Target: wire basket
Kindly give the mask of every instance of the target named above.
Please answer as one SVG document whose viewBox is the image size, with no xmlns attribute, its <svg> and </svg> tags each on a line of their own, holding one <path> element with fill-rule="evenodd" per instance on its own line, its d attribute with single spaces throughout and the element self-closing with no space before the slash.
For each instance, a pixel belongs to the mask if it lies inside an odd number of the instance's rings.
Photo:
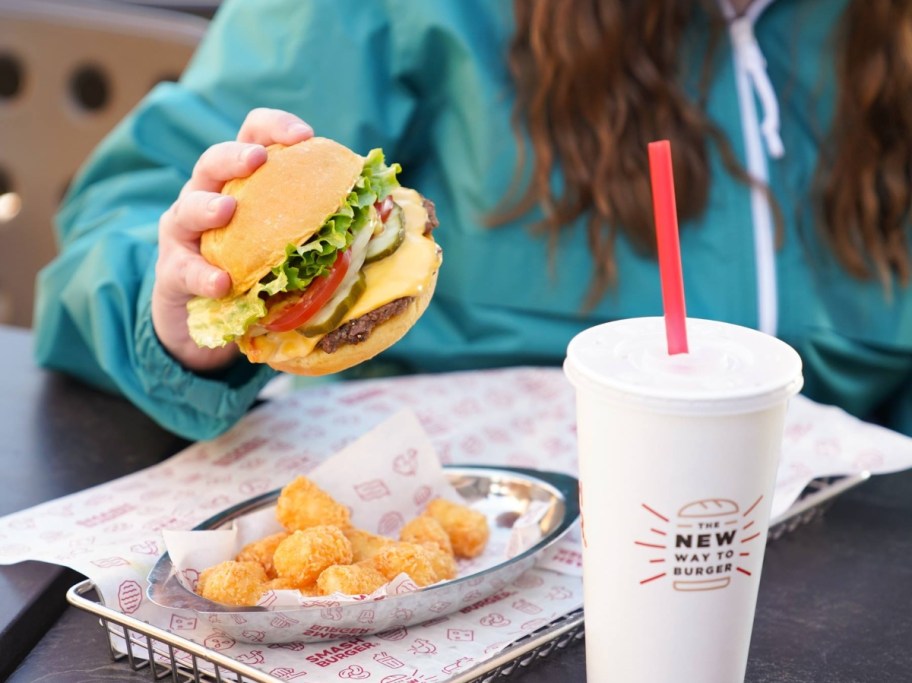
<svg viewBox="0 0 912 683">
<path fill-rule="evenodd" d="M 283 683 L 280 679 L 218 653 L 199 644 L 106 607 L 102 602 L 90 580 L 85 580 L 69 588 L 67 599 L 73 605 L 96 615 L 107 632 L 111 655 L 114 661 L 122 661 L 134 671 L 148 670 L 151 680 L 163 680 L 169 678 L 175 683 L 236 681 L 240 683 Z M 548 657 L 583 639 L 583 613 L 581 609 L 565 615 L 508 646 L 492 658 L 450 679 L 447 683 L 485 683 L 511 677 L 540 659 Z"/>
<path fill-rule="evenodd" d="M 770 521 L 770 527 L 767 542 L 776 540 L 800 526 L 808 523 L 822 516 L 839 495 L 871 478 L 869 472 L 863 472 L 855 475 L 826 477 L 812 480 L 805 488 L 797 500 L 783 513 Z"/>
</svg>

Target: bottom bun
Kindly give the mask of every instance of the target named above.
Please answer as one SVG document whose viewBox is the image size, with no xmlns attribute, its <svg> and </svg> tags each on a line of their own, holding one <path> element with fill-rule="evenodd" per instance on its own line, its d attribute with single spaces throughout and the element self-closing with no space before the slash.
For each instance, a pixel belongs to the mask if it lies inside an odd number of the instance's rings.
<svg viewBox="0 0 912 683">
<path fill-rule="evenodd" d="M 363 342 L 344 344 L 332 353 L 326 353 L 318 346 L 304 355 L 276 358 L 285 335 L 298 335 L 295 331 L 280 333 L 268 333 L 252 339 L 246 336 L 238 340 L 239 349 L 253 361 L 267 364 L 274 369 L 292 374 L 308 376 L 320 376 L 340 372 L 370 359 L 394 344 L 409 331 L 426 309 L 433 295 L 437 279 L 436 270 L 424 290 L 417 296 L 413 296 L 404 310 L 374 328 Z"/>
</svg>

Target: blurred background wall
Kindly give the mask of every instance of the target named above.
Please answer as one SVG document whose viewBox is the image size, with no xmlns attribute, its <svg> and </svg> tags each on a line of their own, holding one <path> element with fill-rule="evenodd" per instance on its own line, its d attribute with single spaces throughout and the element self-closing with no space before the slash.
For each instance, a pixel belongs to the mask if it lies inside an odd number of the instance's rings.
<svg viewBox="0 0 912 683">
<path fill-rule="evenodd" d="M 54 213 L 79 166 L 96 144 L 157 82 L 178 78 L 205 30 L 218 2 L 167 0 L 0 0 L 0 322 L 27 327 L 31 325 L 35 275 L 57 252 L 52 227 Z"/>
</svg>

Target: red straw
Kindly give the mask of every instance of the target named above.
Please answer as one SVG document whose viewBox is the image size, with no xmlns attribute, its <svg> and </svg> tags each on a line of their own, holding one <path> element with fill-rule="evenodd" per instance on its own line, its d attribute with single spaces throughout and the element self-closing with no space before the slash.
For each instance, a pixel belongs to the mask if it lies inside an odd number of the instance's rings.
<svg viewBox="0 0 912 683">
<path fill-rule="evenodd" d="M 648 143 L 648 150 L 658 250 L 658 254 L 668 351 L 669 355 L 688 352 L 686 328 L 686 313 L 672 166 L 670 142 L 665 140 Z"/>
</svg>

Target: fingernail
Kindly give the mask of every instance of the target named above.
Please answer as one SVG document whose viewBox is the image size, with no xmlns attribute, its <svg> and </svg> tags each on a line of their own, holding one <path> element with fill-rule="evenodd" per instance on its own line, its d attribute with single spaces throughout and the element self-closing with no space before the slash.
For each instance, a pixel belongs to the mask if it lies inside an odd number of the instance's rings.
<svg viewBox="0 0 912 683">
<path fill-rule="evenodd" d="M 214 272 L 209 275 L 208 280 L 208 284 L 210 289 L 214 291 L 220 289 L 219 285 L 221 276 L 221 273 L 217 272 Z"/>
<path fill-rule="evenodd" d="M 239 156 L 240 161 L 244 163 L 248 162 L 254 154 L 258 153 L 263 148 L 259 145 L 249 145 L 242 150 Z"/>
<path fill-rule="evenodd" d="M 312 127 L 306 124 L 302 123 L 295 123 L 288 127 L 288 131 L 289 133 L 295 136 L 305 136 L 312 135 L 313 131 Z"/>
<path fill-rule="evenodd" d="M 219 196 L 211 199 L 207 204 L 207 211 L 212 214 L 217 213 L 226 202 L 230 201 L 228 197 L 223 196 Z"/>
</svg>

